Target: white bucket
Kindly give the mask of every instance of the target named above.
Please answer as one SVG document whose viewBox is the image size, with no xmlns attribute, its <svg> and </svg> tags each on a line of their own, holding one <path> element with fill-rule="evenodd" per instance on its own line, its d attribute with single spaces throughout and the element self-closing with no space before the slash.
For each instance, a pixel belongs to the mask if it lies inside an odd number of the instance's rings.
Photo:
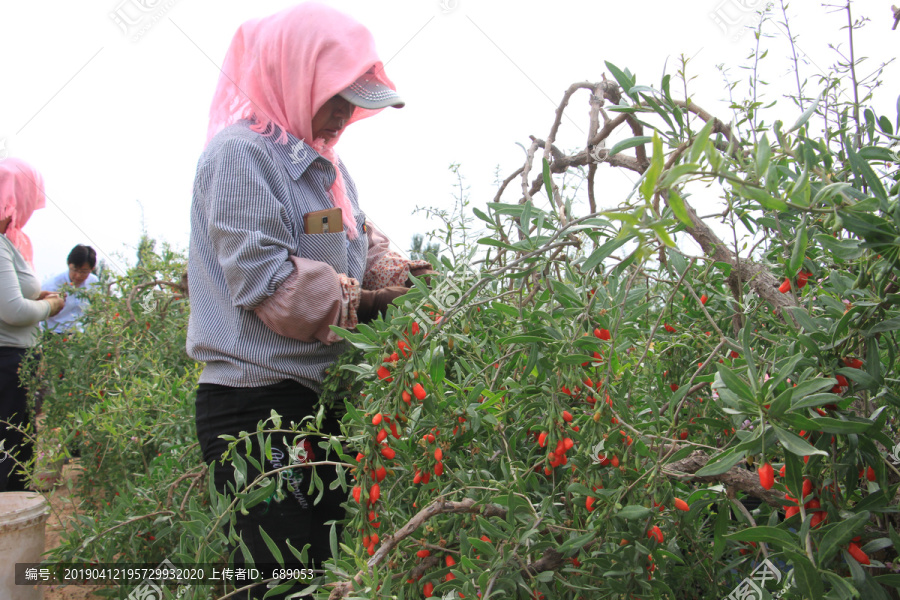
<svg viewBox="0 0 900 600">
<path fill-rule="evenodd" d="M 15 563 L 40 563 L 44 549 L 45 535 L 45 524 L 49 514 L 49 507 L 44 497 L 33 492 L 1 492 L 0 497 L 0 572 L 0 597 L 4 600 L 43 600 L 43 587 L 36 585 L 15 585 Z"/>
</svg>

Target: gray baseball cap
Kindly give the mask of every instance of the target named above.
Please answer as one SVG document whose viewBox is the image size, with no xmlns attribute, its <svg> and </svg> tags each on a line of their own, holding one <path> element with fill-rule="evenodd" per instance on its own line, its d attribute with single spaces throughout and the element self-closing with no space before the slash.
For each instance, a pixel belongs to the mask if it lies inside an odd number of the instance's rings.
<svg viewBox="0 0 900 600">
<path fill-rule="evenodd" d="M 391 106 L 398 108 L 404 107 L 405 103 L 396 92 L 376 79 L 374 70 L 370 70 L 359 78 L 352 84 L 338 94 L 352 104 L 365 109 L 379 109 Z"/>
</svg>

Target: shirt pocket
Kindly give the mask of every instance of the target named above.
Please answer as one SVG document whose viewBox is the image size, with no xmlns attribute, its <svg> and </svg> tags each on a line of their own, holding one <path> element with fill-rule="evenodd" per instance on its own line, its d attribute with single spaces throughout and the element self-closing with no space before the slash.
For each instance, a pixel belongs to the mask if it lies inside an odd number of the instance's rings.
<svg viewBox="0 0 900 600">
<path fill-rule="evenodd" d="M 337 273 L 347 273 L 347 238 L 344 232 L 336 232 L 334 233 L 300 234 L 299 244 L 301 257 L 329 264 Z"/>
</svg>

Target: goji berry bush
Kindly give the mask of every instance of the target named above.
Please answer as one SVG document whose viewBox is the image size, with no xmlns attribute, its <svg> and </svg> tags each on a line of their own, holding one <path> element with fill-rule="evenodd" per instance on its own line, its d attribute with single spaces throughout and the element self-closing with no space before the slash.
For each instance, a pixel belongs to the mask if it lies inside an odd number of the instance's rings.
<svg viewBox="0 0 900 600">
<path fill-rule="evenodd" d="M 348 517 L 332 538 L 333 559 L 305 591 L 322 598 L 726 598 L 757 592 L 779 598 L 896 598 L 900 583 L 896 510 L 899 476 L 897 364 L 900 210 L 896 143 L 900 122 L 877 109 L 877 74 L 869 83 L 857 81 L 850 62 L 840 62 L 809 97 L 801 87 L 793 101 L 764 106 L 755 69 L 747 102 L 735 102 L 730 126 L 690 99 L 686 66 L 652 86 L 610 63 L 603 82 L 575 84 L 565 92 L 546 139 L 532 138 L 525 164 L 502 183 L 493 201 L 472 207 L 461 194 L 458 212 L 434 211 L 444 222 L 442 256 L 430 255 L 438 274 L 422 279 L 380 319 L 347 333 L 348 351 L 333 368 L 320 412 L 342 412 L 343 437 L 318 435 L 314 419 L 290 429 L 315 442 L 317 462 L 297 460 L 283 468 L 311 468 L 311 486 L 323 486 L 313 470 L 323 462 L 338 463 Z M 178 416 L 148 424 L 149 401 L 126 415 L 124 387 L 112 388 L 92 374 L 72 390 L 90 398 L 88 406 L 59 404 L 54 427 L 91 418 L 122 465 L 87 442 L 81 450 L 111 475 L 84 493 L 95 504 L 58 555 L 109 561 L 140 551 L 148 558 L 217 561 L 228 551 L 223 526 L 237 510 L 286 496 L 279 470 L 248 481 L 246 460 L 235 459 L 235 499 L 210 494 L 192 444 L 191 393 L 196 365 L 139 359 L 136 368 L 117 339 L 120 356 L 107 367 L 149 399 L 172 398 Z M 564 116 L 589 131 L 587 147 L 566 151 L 554 146 Z M 183 343 L 184 309 L 158 294 L 172 331 L 160 345 Z M 276 415 L 236 441 L 265 452 L 268 433 L 288 427 Z M 598 194 L 614 170 L 630 171 L 637 183 L 622 195 Z M 78 355 L 94 352 L 84 371 L 102 373 L 114 350 L 84 346 Z M 133 317 L 123 335 L 144 339 L 155 330 Z M 79 381 L 67 365 L 54 398 Z M 223 590 L 193 585 L 185 597 L 203 598 Z M 125 471 L 140 471 L 148 486 L 123 484 Z M 152 535 L 151 552 L 136 548 L 135 531 Z M 588 111 L 570 108 L 584 94 Z"/>
<path fill-rule="evenodd" d="M 838 75 L 826 81 L 820 97 L 803 101 L 793 124 L 762 122 L 760 104 L 736 106 L 743 118 L 729 127 L 692 101 L 675 98 L 667 75 L 658 87 L 639 84 L 633 75 L 607 62 L 612 81 L 574 84 L 566 93 L 547 140 L 534 139 L 524 166 L 504 182 L 494 201 L 474 210 L 486 233 L 475 245 L 460 244 L 440 262 L 441 273 L 402 298 L 386 319 L 344 334 L 362 356 L 362 366 L 345 365 L 365 387 L 345 404 L 352 492 L 343 546 L 328 576 L 330 597 L 700 598 L 745 597 L 751 584 L 782 598 L 896 598 L 898 451 L 897 419 L 898 235 L 898 157 L 891 149 L 899 123 L 866 106 L 845 104 Z M 590 146 L 568 154 L 552 146 L 560 121 L 580 89 L 591 97 Z M 629 169 L 641 177 L 630 195 L 598 206 L 599 168 Z M 587 184 L 586 197 L 566 196 L 567 183 L 581 176 Z M 607 149 L 597 147 L 622 129 L 631 130 Z M 698 217 L 697 201 L 718 218 Z"/>
</svg>

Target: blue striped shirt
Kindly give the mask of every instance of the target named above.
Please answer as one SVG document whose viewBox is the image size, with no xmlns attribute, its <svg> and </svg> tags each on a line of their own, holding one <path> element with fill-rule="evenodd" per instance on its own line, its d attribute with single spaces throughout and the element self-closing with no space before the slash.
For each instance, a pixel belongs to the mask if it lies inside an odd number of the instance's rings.
<svg viewBox="0 0 900 600">
<path fill-rule="evenodd" d="M 358 207 L 357 190 L 343 164 L 339 164 L 360 235 L 350 241 L 345 233 L 305 234 L 302 217 L 309 212 L 334 207 L 328 192 L 336 176 L 332 163 L 289 134 L 286 145 L 252 131 L 246 121 L 225 128 L 213 138 L 200 158 L 193 193 L 188 271 L 191 303 L 187 350 L 193 359 L 207 363 L 199 381 L 237 387 L 255 387 L 292 379 L 320 392 L 325 370 L 345 348 L 343 343 L 304 342 L 276 334 L 252 310 L 268 299 L 292 272 L 291 255 L 327 263 L 337 272 L 362 281 L 369 244 L 364 230 L 365 216 Z M 315 290 L 311 290 L 309 302 L 316 303 Z"/>
</svg>

